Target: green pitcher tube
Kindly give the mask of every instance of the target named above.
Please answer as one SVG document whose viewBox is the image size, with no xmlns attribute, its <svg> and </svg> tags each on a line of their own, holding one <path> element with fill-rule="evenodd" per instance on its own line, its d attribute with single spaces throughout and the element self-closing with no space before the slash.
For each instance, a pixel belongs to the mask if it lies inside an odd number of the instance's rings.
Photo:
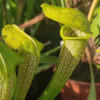
<svg viewBox="0 0 100 100">
<path fill-rule="evenodd" d="M 12 50 L 8 47 L 6 46 L 8 45 L 4 44 L 1 40 L 0 43 L 0 100 L 12 100 L 13 95 L 14 93 L 16 82 L 16 71 L 15 73 L 16 66 L 17 66 L 23 61 L 23 57 L 21 57 L 21 56 L 17 54 Z"/>
<path fill-rule="evenodd" d="M 90 33 L 89 32 L 89 24 L 87 20 L 84 15 L 80 12 L 73 9 L 68 8 L 64 8 L 53 6 L 49 6 L 51 5 L 44 4 L 43 6 L 42 4 L 44 14 L 48 17 L 52 19 L 61 23 L 66 24 L 63 26 L 62 27 L 60 31 L 60 34 L 63 40 L 63 46 L 62 46 L 59 58 L 59 62 L 57 66 L 56 70 L 52 78 L 47 87 L 42 94 L 38 99 L 39 100 L 54 100 L 54 99 L 58 94 L 60 91 L 64 86 L 66 82 L 69 78 L 76 67 L 81 58 L 83 53 L 84 53 L 87 42 L 90 36 L 89 34 L 85 33 L 86 32 Z M 82 17 L 78 20 L 76 16 L 78 16 L 78 15 Z M 84 24 L 82 23 L 85 23 L 86 24 L 82 27 L 80 26 Z M 78 23 L 80 24 L 76 24 L 76 27 L 75 24 L 76 23 Z M 75 21 L 75 23 L 73 22 Z M 68 17 L 69 16 L 71 17 Z"/>
<path fill-rule="evenodd" d="M 36 69 L 38 65 L 40 54 L 41 49 L 42 51 L 43 46 L 44 45 L 35 39 L 29 36 L 25 33 L 19 28 L 15 25 L 7 25 L 3 28 L 2 32 L 2 36 L 6 44 L 12 49 L 17 51 L 17 53 L 23 57 L 23 61 L 22 62 L 19 66 L 18 69 L 18 73 L 17 77 L 16 86 L 13 97 L 13 100 L 25 100 L 26 95 L 30 86 L 35 75 Z"/>
</svg>

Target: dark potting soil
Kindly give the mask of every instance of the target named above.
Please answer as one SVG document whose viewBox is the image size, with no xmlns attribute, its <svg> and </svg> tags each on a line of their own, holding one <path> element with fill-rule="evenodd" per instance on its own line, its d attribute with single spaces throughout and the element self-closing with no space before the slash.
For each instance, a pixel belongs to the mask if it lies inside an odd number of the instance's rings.
<svg viewBox="0 0 100 100">
<path fill-rule="evenodd" d="M 90 72 L 88 63 L 83 63 L 85 62 L 80 61 L 78 65 L 74 71 L 71 76 L 71 80 L 72 79 L 79 81 L 90 82 L 91 78 L 90 77 Z M 94 66 L 93 67 L 94 72 L 95 82 L 100 82 L 100 70 L 98 69 Z"/>
</svg>

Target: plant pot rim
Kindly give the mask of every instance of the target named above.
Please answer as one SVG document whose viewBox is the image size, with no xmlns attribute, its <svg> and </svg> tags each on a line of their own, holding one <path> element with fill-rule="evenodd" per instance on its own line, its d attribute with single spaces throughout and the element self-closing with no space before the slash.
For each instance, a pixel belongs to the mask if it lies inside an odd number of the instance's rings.
<svg viewBox="0 0 100 100">
<path fill-rule="evenodd" d="M 90 86 L 90 82 L 79 81 L 71 79 L 70 78 L 67 82 L 75 83 L 81 85 L 86 85 Z M 97 86 L 100 86 L 100 82 L 94 84 Z"/>
</svg>

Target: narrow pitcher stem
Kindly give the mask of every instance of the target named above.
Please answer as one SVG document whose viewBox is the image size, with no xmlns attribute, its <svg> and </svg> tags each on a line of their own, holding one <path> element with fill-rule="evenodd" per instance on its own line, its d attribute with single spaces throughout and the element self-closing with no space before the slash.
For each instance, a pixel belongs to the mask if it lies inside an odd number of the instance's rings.
<svg viewBox="0 0 100 100">
<path fill-rule="evenodd" d="M 59 62 L 57 66 L 57 68 L 48 86 L 44 92 L 38 100 L 54 100 L 54 99 L 62 88 L 63 88 L 66 82 L 69 78 L 76 67 L 81 58 L 83 53 L 84 53 L 85 45 L 86 47 L 87 40 L 83 39 L 84 40 L 80 39 L 82 40 L 77 40 L 71 39 L 73 40 L 63 40 L 64 44 L 63 42 L 63 47 L 62 47 L 60 55 Z"/>
</svg>

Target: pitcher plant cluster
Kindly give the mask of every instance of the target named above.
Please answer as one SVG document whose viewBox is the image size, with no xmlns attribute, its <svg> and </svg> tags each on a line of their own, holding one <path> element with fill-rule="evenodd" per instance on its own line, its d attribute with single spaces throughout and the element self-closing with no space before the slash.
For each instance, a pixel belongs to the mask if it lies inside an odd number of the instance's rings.
<svg viewBox="0 0 100 100">
<path fill-rule="evenodd" d="M 0 42 L 0 100 L 25 100 L 28 91 L 34 77 L 36 73 L 36 69 L 37 69 L 40 57 L 40 53 L 44 46 L 43 44 L 34 38 L 29 36 L 18 27 L 15 25 L 6 25 L 2 30 L 2 39 Z M 90 27 L 88 20 L 84 14 L 78 10 L 77 10 L 70 8 L 65 8 L 54 6 L 55 5 L 42 4 L 41 6 L 44 14 L 47 17 L 62 24 L 63 24 L 60 30 L 60 35 L 63 41 L 63 45 L 62 45 L 56 70 L 50 81 L 48 85 L 44 91 L 38 99 L 39 100 L 53 100 L 57 96 L 61 89 L 62 89 L 76 67 L 80 60 L 85 50 L 86 45 L 88 40 L 91 36 Z"/>
</svg>

